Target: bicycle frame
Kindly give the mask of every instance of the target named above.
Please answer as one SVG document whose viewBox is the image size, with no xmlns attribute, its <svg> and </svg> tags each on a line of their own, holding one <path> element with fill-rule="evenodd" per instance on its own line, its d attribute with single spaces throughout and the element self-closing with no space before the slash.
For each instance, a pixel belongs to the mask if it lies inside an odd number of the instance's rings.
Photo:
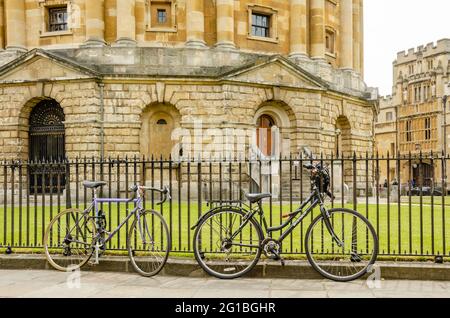
<svg viewBox="0 0 450 318">
<path fill-rule="evenodd" d="M 99 219 L 99 205 L 105 203 L 134 203 L 136 206 L 127 216 L 109 235 L 103 242 L 105 244 L 112 240 L 112 239 L 120 230 L 130 219 L 134 214 L 138 219 L 138 223 L 140 220 L 140 216 L 137 212 L 143 209 L 143 198 L 138 193 L 137 197 L 132 199 L 110 198 L 97 198 L 97 193 L 95 190 L 93 200 L 88 208 L 84 210 L 84 214 L 90 214 L 93 210 L 95 213 L 95 219 Z M 99 229 L 97 226 L 97 230 Z"/>
<path fill-rule="evenodd" d="M 266 235 L 266 238 L 272 238 L 273 232 L 281 231 L 289 226 L 287 230 L 283 232 L 278 240 L 279 242 L 283 242 L 304 219 L 320 204 L 320 210 L 324 218 L 326 226 L 332 237 L 339 246 L 343 245 L 343 244 L 336 235 L 329 219 L 330 215 L 324 205 L 322 197 L 317 187 L 314 187 L 310 197 L 304 201 L 298 209 L 291 213 L 289 219 L 284 223 L 276 227 L 269 227 L 265 218 L 261 202 L 258 203 L 258 208 L 251 211 L 249 211 L 249 215 L 246 221 L 242 223 L 239 229 L 232 235 L 230 239 L 233 240 L 238 236 L 240 232 L 246 225 L 256 214 L 260 214 Z M 310 205 L 304 212 L 303 210 L 310 204 Z M 299 214 L 302 215 L 296 219 Z"/>
</svg>

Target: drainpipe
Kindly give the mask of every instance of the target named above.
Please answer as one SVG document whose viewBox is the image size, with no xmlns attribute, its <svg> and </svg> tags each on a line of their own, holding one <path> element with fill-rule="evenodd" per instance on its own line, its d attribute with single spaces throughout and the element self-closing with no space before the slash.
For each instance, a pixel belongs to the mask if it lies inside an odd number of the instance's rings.
<svg viewBox="0 0 450 318">
<path fill-rule="evenodd" d="M 104 160 L 104 134 L 104 87 L 104 83 L 99 83 L 100 93 L 100 160 Z"/>
</svg>

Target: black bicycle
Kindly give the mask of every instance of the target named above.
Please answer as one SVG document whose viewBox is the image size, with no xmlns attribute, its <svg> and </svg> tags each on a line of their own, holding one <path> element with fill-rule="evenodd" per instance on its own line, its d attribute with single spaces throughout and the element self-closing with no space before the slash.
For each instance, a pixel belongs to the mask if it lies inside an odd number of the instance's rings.
<svg viewBox="0 0 450 318">
<path fill-rule="evenodd" d="M 343 208 L 327 209 L 324 203 L 325 195 L 332 196 L 329 190 L 330 184 L 330 175 L 327 167 L 320 162 L 312 163 L 303 166 L 311 172 L 312 192 L 308 199 L 304 201 L 297 210 L 285 216 L 288 220 L 282 225 L 275 227 L 269 227 L 265 218 L 261 201 L 272 196 L 268 193 L 256 194 L 246 194 L 251 206 L 242 203 L 221 205 L 211 210 L 200 218 L 194 227 L 194 251 L 195 257 L 201 267 L 210 275 L 223 279 L 232 279 L 240 277 L 251 271 L 258 262 L 263 253 L 267 258 L 279 261 L 284 265 L 284 261 L 281 256 L 282 248 L 282 243 L 306 217 L 318 206 L 320 211 L 318 215 L 312 222 L 307 230 L 305 237 L 305 248 L 307 259 L 315 270 L 328 279 L 343 282 L 351 281 L 359 278 L 371 271 L 378 254 L 378 239 L 374 228 L 364 216 L 355 211 Z M 282 232 L 278 239 L 273 238 L 274 232 Z M 312 160 L 312 154 L 307 149 L 306 154 Z M 259 214 L 260 222 L 256 221 Z"/>
</svg>

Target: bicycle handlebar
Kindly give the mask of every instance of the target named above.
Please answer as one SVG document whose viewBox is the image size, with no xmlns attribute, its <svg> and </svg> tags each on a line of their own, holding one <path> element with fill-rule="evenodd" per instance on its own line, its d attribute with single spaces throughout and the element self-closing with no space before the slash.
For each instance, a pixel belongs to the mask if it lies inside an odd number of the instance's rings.
<svg viewBox="0 0 450 318">
<path fill-rule="evenodd" d="M 154 203 L 157 205 L 161 205 L 172 198 L 170 192 L 169 187 L 166 186 L 162 189 L 151 187 L 142 186 L 134 185 L 130 190 L 136 193 L 139 190 L 143 192 L 149 191 L 158 192 L 162 194 L 162 200 L 158 202 Z"/>
<path fill-rule="evenodd" d="M 322 165 L 320 163 L 315 165 L 311 163 L 309 164 L 303 164 L 303 168 L 307 169 L 308 170 L 313 170 L 315 169 L 320 173 L 323 169 Z M 336 198 L 327 188 L 324 193 L 328 196 L 331 198 L 329 199 L 335 200 Z"/>
</svg>

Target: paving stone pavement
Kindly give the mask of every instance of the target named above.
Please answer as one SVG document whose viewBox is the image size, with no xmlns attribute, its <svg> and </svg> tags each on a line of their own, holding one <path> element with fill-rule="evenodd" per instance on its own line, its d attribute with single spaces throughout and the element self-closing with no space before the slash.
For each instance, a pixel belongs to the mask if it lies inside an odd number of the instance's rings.
<svg viewBox="0 0 450 318">
<path fill-rule="evenodd" d="M 112 298 L 204 298 L 311 298 L 347 298 L 390 298 L 395 297 L 418 298 L 450 298 L 450 282 L 381 280 L 379 288 L 369 288 L 366 281 L 362 280 L 349 283 L 339 283 L 326 280 L 265 279 L 241 279 L 230 281 L 224 281 L 212 278 L 185 278 L 165 276 L 159 276 L 152 278 L 146 278 L 131 273 L 81 272 L 79 276 L 73 273 L 66 273 L 49 270 L 0 270 L 0 297 L 23 297 L 80 298 L 89 297 Z"/>
</svg>

